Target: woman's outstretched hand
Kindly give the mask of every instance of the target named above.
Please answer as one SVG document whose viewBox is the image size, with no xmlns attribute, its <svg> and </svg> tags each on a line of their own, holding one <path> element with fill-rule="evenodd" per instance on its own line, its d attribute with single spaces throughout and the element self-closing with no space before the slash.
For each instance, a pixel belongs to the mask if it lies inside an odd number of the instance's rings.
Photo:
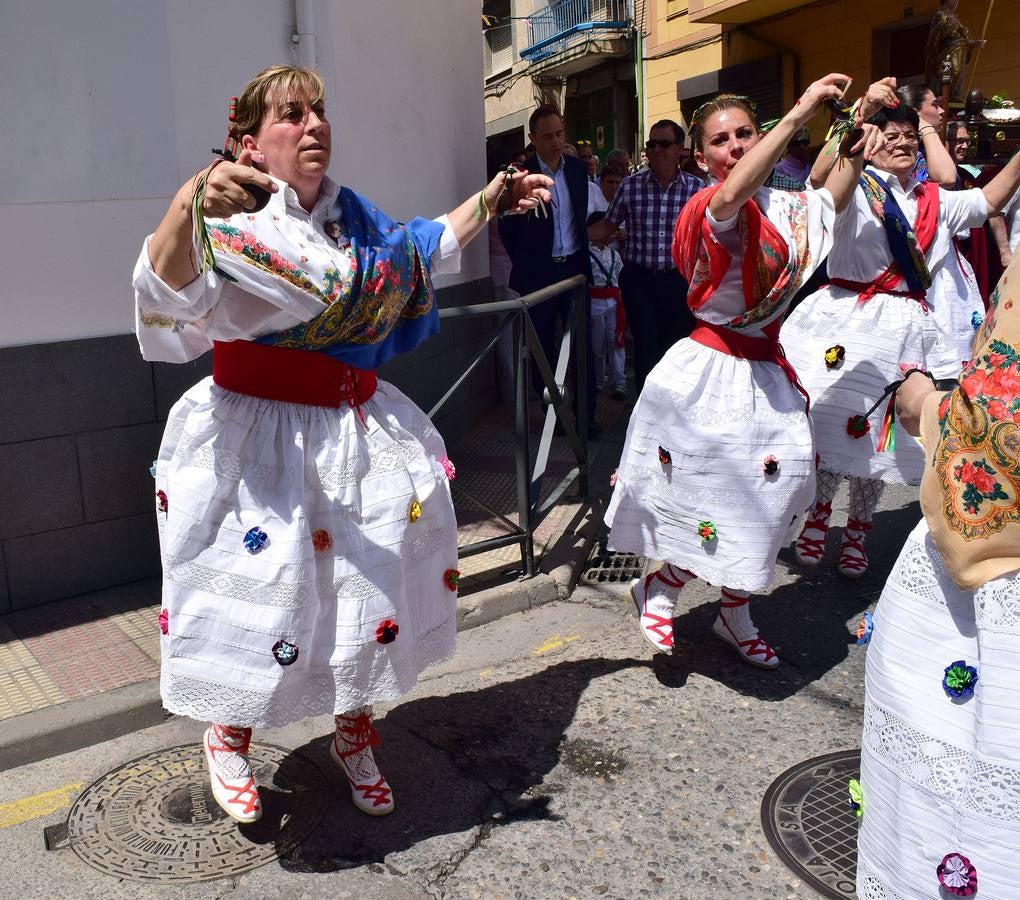
<svg viewBox="0 0 1020 900">
<path fill-rule="evenodd" d="M 802 124 L 812 118 L 828 100 L 841 100 L 851 80 L 848 76 L 838 73 L 831 73 L 809 85 L 799 99 L 795 110 L 800 113 L 799 117 Z"/>
<path fill-rule="evenodd" d="M 897 82 L 894 77 L 889 76 L 871 84 L 858 105 L 857 110 L 857 120 L 858 125 L 884 107 L 895 108 L 899 106 L 901 101 L 896 93 Z"/>
<path fill-rule="evenodd" d="M 492 214 L 520 214 L 536 210 L 543 214 L 547 214 L 546 205 L 552 203 L 552 195 L 550 190 L 553 186 L 553 179 L 541 174 L 532 174 L 525 171 L 511 170 L 512 167 L 499 173 L 486 187 L 484 191 L 485 202 Z"/>
<path fill-rule="evenodd" d="M 873 158 L 874 154 L 883 150 L 886 145 L 886 139 L 883 131 L 875 125 L 863 123 L 859 127 L 862 132 L 860 139 L 850 148 L 849 155 L 853 156 L 863 149 L 863 156 L 865 161 L 869 161 Z"/>
<path fill-rule="evenodd" d="M 214 164 L 208 172 L 202 206 L 202 211 L 205 216 L 215 218 L 223 218 L 255 208 L 256 202 L 251 193 L 246 190 L 244 185 L 250 183 L 262 188 L 271 193 L 278 192 L 278 186 L 271 178 L 251 165 L 252 155 L 250 150 L 244 148 L 235 162 L 222 161 Z"/>
</svg>

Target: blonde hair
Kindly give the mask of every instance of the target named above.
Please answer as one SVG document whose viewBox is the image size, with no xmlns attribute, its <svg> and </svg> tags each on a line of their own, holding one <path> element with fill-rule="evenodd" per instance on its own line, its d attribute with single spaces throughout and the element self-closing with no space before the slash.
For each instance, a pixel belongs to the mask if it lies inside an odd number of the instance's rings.
<svg viewBox="0 0 1020 900">
<path fill-rule="evenodd" d="M 691 119 L 691 124 L 694 147 L 703 152 L 704 124 L 711 115 L 730 109 L 739 109 L 745 111 L 757 131 L 759 127 L 757 120 L 756 108 L 754 102 L 746 96 L 731 94 L 722 94 L 703 104 L 696 110 Z"/>
<path fill-rule="evenodd" d="M 281 65 L 269 67 L 256 75 L 246 86 L 237 100 L 234 115 L 229 127 L 229 137 L 238 141 L 246 134 L 257 134 L 271 101 L 276 97 L 294 92 L 306 97 L 310 103 L 321 102 L 324 97 L 324 84 L 319 74 L 309 68 Z"/>
</svg>

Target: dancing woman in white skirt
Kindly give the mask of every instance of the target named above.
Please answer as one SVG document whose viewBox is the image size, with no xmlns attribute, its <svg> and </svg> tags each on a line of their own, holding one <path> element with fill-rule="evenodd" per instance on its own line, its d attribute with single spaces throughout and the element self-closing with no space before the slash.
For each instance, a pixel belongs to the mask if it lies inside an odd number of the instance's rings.
<svg viewBox="0 0 1020 900">
<path fill-rule="evenodd" d="M 699 322 L 690 336 L 674 345 L 650 374 L 631 417 L 616 485 L 607 513 L 611 546 L 664 561 L 664 567 L 632 586 L 643 635 L 656 650 L 668 651 L 673 645 L 672 619 L 678 592 L 694 576 L 721 587 L 722 605 L 713 630 L 750 664 L 773 669 L 780 660 L 754 627 L 748 608 L 750 594 L 770 587 L 777 553 L 786 540 L 794 517 L 808 508 L 815 489 L 815 454 L 804 394 L 777 341 L 780 320 L 794 294 L 824 258 L 831 244 L 833 216 L 849 200 L 852 184 L 845 182 L 840 197 L 826 189 L 801 194 L 762 188 L 792 135 L 829 100 L 839 98 L 845 77 L 834 73 L 812 84 L 794 107 L 767 136 L 761 136 L 748 98 L 723 95 L 701 107 L 694 117 L 695 158 L 715 182 L 687 203 L 676 224 L 673 253 L 678 268 L 690 282 L 688 302 Z M 894 100 L 892 90 L 879 82 L 863 101 L 869 109 Z M 859 172 L 860 160 L 846 163 Z"/>
<path fill-rule="evenodd" d="M 423 412 L 373 371 L 387 359 L 411 349 L 439 329 L 431 276 L 459 268 L 460 249 L 497 210 L 523 212 L 550 198 L 545 176 L 503 175 L 441 219 L 396 223 L 361 197 L 326 178 L 332 143 L 321 78 L 311 70 L 278 66 L 258 74 L 232 106 L 227 155 L 183 185 L 155 233 L 146 240 L 134 274 L 139 342 L 145 359 L 184 363 L 212 349 L 214 374 L 187 391 L 170 413 L 155 472 L 163 574 L 161 694 L 167 710 L 213 723 L 204 736 L 213 794 L 223 810 L 240 822 L 256 821 L 262 810 L 248 755 L 252 726 L 278 726 L 319 714 L 336 714 L 331 756 L 350 783 L 353 801 L 365 813 L 381 816 L 394 809 L 390 787 L 374 762 L 370 703 L 398 697 L 412 687 L 421 669 L 454 653 L 457 577 L 456 524 L 447 480 L 454 474 L 442 440 Z M 259 192 L 269 201 L 256 209 Z"/>
<path fill-rule="evenodd" d="M 834 243 L 827 262 L 830 283 L 800 303 L 782 327 L 783 344 L 811 399 L 814 430 L 820 462 L 816 503 L 794 547 L 800 563 L 816 567 L 824 554 L 833 497 L 842 478 L 850 477 L 850 514 L 844 533 L 837 571 L 845 577 L 860 577 L 870 565 L 863 545 L 885 482 L 918 484 L 923 467 L 922 449 L 910 435 L 894 433 L 891 402 L 878 404 L 887 386 L 913 367 L 926 370 L 938 378 L 956 378 L 961 356 L 951 335 L 930 310 L 930 303 L 959 302 L 948 298 L 942 281 L 931 294 L 932 279 L 955 251 L 951 238 L 963 229 L 978 225 L 1002 208 L 1020 181 L 1020 166 L 1015 158 L 985 188 L 947 192 L 931 181 L 920 185 L 913 177 L 917 151 L 918 114 L 906 105 L 878 112 L 871 121 L 883 130 L 887 143 L 864 172 L 847 209 L 836 218 Z M 869 419 L 864 415 L 877 404 Z"/>
<path fill-rule="evenodd" d="M 857 893 L 864 900 L 977 896 L 986 900 L 1012 900 L 1020 894 L 1020 706 L 1017 688 L 1020 669 L 1020 289 L 1020 260 L 1015 256 L 992 298 L 992 306 L 973 358 L 963 372 L 959 389 L 939 395 L 924 374 L 912 374 L 896 396 L 902 423 L 916 435 L 918 415 L 927 461 L 921 486 L 922 520 L 910 534 L 877 605 L 867 659 L 861 783 L 863 816 L 860 828 Z"/>
</svg>

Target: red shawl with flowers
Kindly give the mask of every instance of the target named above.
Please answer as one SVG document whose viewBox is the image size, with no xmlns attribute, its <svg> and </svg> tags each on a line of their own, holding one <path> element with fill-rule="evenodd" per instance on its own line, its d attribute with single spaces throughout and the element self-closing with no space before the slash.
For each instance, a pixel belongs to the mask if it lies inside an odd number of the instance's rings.
<svg viewBox="0 0 1020 900">
<path fill-rule="evenodd" d="M 737 226 L 741 237 L 742 257 L 740 261 L 746 311 L 726 324 L 733 330 L 757 330 L 774 321 L 778 330 L 778 318 L 799 287 L 809 259 L 809 250 L 806 238 L 807 204 L 801 194 L 786 195 L 791 201 L 792 230 L 797 239 L 796 253 L 791 255 L 787 240 L 762 212 L 754 198 L 749 199 L 740 210 Z M 675 226 L 672 253 L 677 268 L 689 283 L 688 304 L 694 312 L 702 307 L 718 288 L 732 263 L 731 255 L 714 237 L 707 216 L 709 202 L 721 185 L 717 184 L 700 191 L 684 206 Z"/>
</svg>

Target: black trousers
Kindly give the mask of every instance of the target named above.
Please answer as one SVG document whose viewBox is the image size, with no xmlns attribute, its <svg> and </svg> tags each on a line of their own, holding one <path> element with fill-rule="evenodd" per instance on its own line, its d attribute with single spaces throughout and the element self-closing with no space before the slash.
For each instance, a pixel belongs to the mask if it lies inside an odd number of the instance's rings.
<svg viewBox="0 0 1020 900">
<path fill-rule="evenodd" d="M 530 312 L 535 329 L 551 369 L 555 371 L 558 349 L 556 338 L 558 321 L 566 324 L 570 310 L 570 294 L 565 294 L 532 308 Z M 544 284 L 530 287 L 529 292 L 579 274 L 585 274 L 583 261 L 587 253 L 586 249 L 551 265 L 553 276 Z M 594 358 L 590 338 L 583 347 L 587 355 L 587 409 L 589 422 L 593 421 L 597 401 L 595 381 Z M 538 366 L 532 363 L 532 384 L 537 394 L 541 397 L 544 385 Z M 585 310 L 586 322 L 590 323 L 590 299 L 585 291 Z M 572 405 L 576 415 L 579 393 L 575 386 Z"/>
<path fill-rule="evenodd" d="M 674 343 L 690 334 L 696 321 L 687 304 L 688 283 L 676 269 L 659 272 L 627 262 L 623 267 L 619 279 L 622 297 L 634 346 L 634 363 L 637 392 L 642 389 L 647 375 Z"/>
</svg>

